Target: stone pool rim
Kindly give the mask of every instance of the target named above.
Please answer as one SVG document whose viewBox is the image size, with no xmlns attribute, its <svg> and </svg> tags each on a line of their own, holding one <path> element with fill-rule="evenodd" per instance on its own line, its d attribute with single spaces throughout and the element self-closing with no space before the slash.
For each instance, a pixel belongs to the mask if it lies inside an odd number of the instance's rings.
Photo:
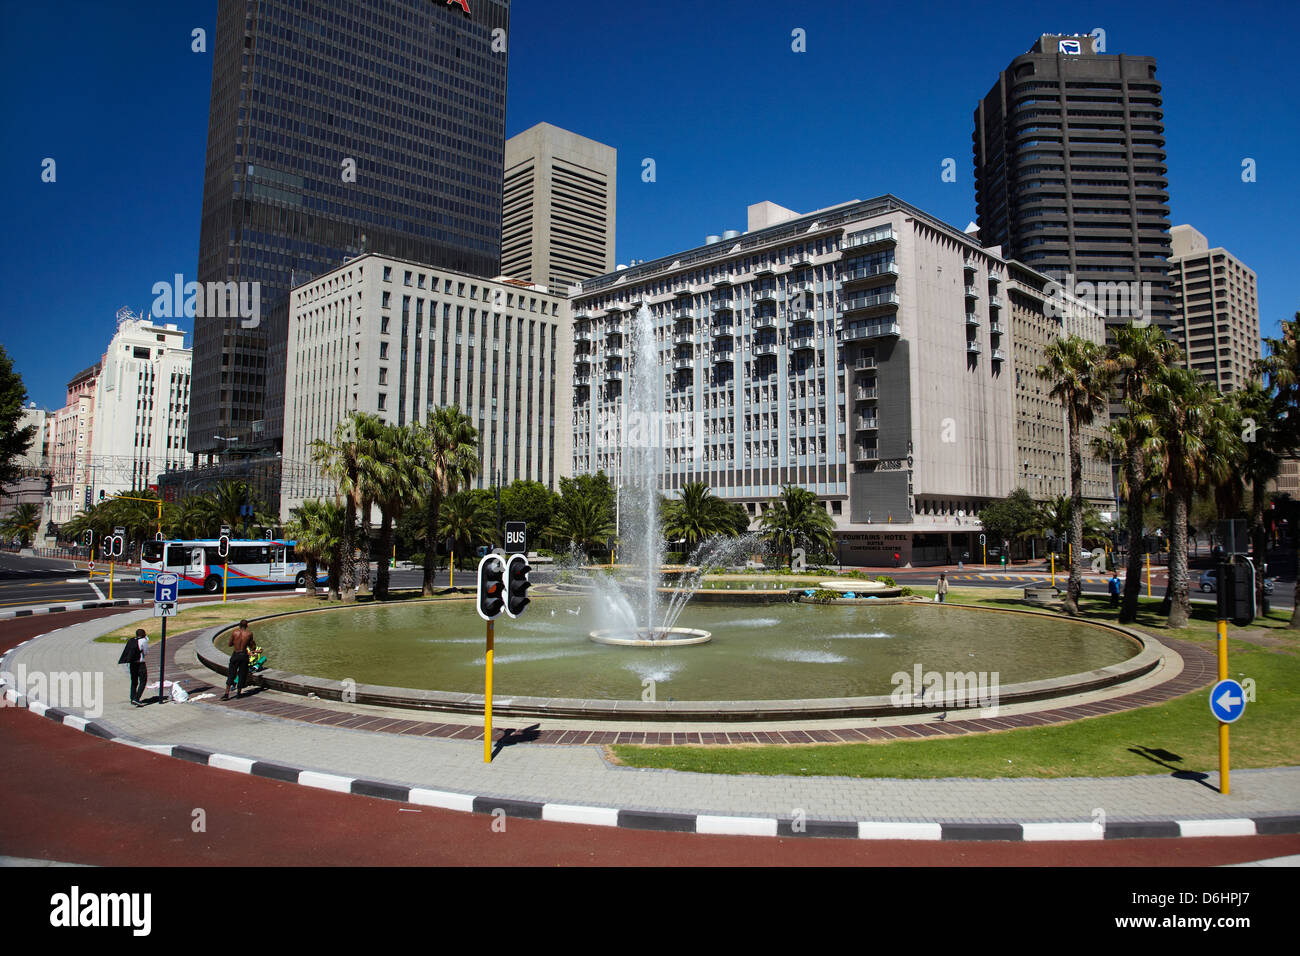
<svg viewBox="0 0 1300 956">
<path fill-rule="evenodd" d="M 493 713 L 500 716 L 526 718 L 546 717 L 589 720 L 707 722 L 784 721 L 913 716 L 949 711 L 978 714 L 984 707 L 953 707 L 941 701 L 925 706 L 900 706 L 888 696 L 759 700 L 677 701 L 610 700 L 493 694 Z M 357 683 L 345 689 L 343 682 L 268 668 L 254 675 L 254 685 L 302 696 L 343 702 L 346 690 L 349 703 L 471 715 L 483 714 L 484 695 Z M 1074 623 L 1101 628 L 1128 638 L 1140 648 L 1139 653 L 1126 661 L 1085 672 L 999 687 L 998 707 L 1073 696 L 1127 683 L 1151 673 L 1175 652 L 1151 636 L 1110 622 L 1064 619 Z M 229 655 L 217 649 L 215 640 L 238 624 L 232 623 L 202 629 L 194 641 L 200 663 L 223 676 L 227 674 Z M 925 603 L 927 607 L 945 607 L 944 613 L 974 612 L 1060 618 L 1058 614 L 1033 610 Z M 249 619 L 251 624 L 288 616 L 356 610 L 358 605 L 335 606 L 276 613 Z"/>
</svg>

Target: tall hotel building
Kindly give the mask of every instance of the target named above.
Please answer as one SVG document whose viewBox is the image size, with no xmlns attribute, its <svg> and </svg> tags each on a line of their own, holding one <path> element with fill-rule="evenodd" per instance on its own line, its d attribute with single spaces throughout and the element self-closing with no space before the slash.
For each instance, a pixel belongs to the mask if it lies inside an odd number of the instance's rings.
<svg viewBox="0 0 1300 956">
<path fill-rule="evenodd" d="M 1199 373 L 1224 393 L 1243 387 L 1255 377 L 1251 365 L 1261 357 L 1260 325 L 1255 273 L 1222 247 L 1209 248 L 1207 237 L 1189 225 L 1177 225 L 1171 230 L 1172 254 L 1169 264 L 1175 311 L 1175 328 L 1186 347 L 1188 367 Z"/>
<path fill-rule="evenodd" d="M 238 320 L 196 316 L 194 336 L 194 394 L 188 446 L 194 454 L 211 456 L 231 446 L 277 448 L 281 437 L 288 292 L 293 286 L 367 250 L 482 276 L 499 273 L 509 1 L 475 0 L 465 6 L 427 0 L 376 0 L 364 3 L 303 3 L 296 0 L 220 0 L 218 8 L 197 280 L 260 282 L 261 323 L 245 329 Z"/>
<path fill-rule="evenodd" d="M 1003 254 L 1063 282 L 1107 284 L 1098 305 L 1106 310 L 1111 325 L 1147 317 L 1166 329 L 1171 325 L 1166 259 L 1170 256 L 1169 203 L 1161 90 L 1154 57 L 1095 54 L 1093 36 L 1043 35 L 1029 52 L 1014 59 L 975 110 L 973 133 L 977 219 L 980 237 L 986 246 L 1000 246 Z"/>
<path fill-rule="evenodd" d="M 655 322 L 665 419 L 655 431 L 668 496 L 690 481 L 704 481 L 720 496 L 743 503 L 754 520 L 787 482 L 815 491 L 835 523 L 839 557 L 848 564 L 911 563 L 942 562 L 976 548 L 979 508 L 1023 485 L 1037 497 L 1051 497 L 1068 479 L 1061 408 L 1044 397 L 1050 385 L 1030 381 L 1047 341 L 1069 324 L 1080 332 L 1102 335 L 1101 316 L 1076 302 L 1052 309 L 1048 276 L 1008 262 L 959 231 L 890 195 L 801 215 L 768 202 L 749 207 L 749 232 L 711 236 L 705 245 L 584 282 L 573 300 L 573 471 L 620 475 L 619 435 L 632 320 L 643 306 Z M 1103 501 L 1111 499 L 1105 475 L 1090 488 Z"/>
<path fill-rule="evenodd" d="M 369 412 L 395 425 L 426 422 L 431 408 L 458 403 L 479 431 L 481 466 L 476 488 L 528 478 L 555 488 L 559 476 L 568 473 L 571 455 L 566 426 L 572 407 L 572 334 L 567 301 L 537 285 L 510 279 L 485 280 L 465 273 L 368 253 L 293 290 L 290 302 L 283 476 L 279 500 L 282 519 L 305 498 L 333 495 L 334 489 L 311 463 L 311 441 L 332 438 L 336 426 L 350 411 Z"/>
<path fill-rule="evenodd" d="M 565 293 L 573 283 L 614 270 L 617 151 L 611 147 L 543 122 L 507 140 L 505 148 L 505 175 L 503 199 L 502 272 L 537 283 L 556 293 Z"/>
</svg>

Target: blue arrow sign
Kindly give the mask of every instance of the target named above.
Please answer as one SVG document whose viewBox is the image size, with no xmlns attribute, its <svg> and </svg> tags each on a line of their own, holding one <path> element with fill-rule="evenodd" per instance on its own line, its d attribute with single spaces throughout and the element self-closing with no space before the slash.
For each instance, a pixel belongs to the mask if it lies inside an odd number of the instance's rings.
<svg viewBox="0 0 1300 956">
<path fill-rule="evenodd" d="M 1216 719 L 1224 723 L 1233 723 L 1243 715 L 1245 708 L 1245 694 L 1241 685 L 1236 680 L 1224 679 L 1215 684 L 1210 695 L 1210 708 Z"/>
</svg>

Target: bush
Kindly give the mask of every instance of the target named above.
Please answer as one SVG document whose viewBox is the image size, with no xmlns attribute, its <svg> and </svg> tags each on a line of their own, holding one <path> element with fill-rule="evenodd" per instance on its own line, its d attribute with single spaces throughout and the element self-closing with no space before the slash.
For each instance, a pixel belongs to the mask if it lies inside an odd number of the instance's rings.
<svg viewBox="0 0 1300 956">
<path fill-rule="evenodd" d="M 842 596 L 840 592 L 832 589 L 816 589 L 811 597 L 813 601 L 819 603 L 828 603 L 832 601 L 840 599 Z"/>
<path fill-rule="evenodd" d="M 549 549 L 538 548 L 536 553 L 539 558 L 555 558 L 556 556 L 555 552 Z"/>
<path fill-rule="evenodd" d="M 894 587 L 897 586 L 895 579 L 887 575 L 881 575 L 876 577 L 876 581 L 890 587 Z"/>
<path fill-rule="evenodd" d="M 914 594 L 913 588 L 907 586 L 903 586 L 900 591 L 900 595 L 905 597 L 910 596 Z"/>
<path fill-rule="evenodd" d="M 664 553 L 663 558 L 664 564 L 680 565 L 684 564 L 687 556 L 684 552 L 672 551 Z"/>
</svg>

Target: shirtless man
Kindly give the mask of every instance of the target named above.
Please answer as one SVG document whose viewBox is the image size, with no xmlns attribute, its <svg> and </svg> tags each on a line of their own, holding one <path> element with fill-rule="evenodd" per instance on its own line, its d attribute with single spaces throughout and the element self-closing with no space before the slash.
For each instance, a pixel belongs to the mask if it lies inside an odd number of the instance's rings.
<svg viewBox="0 0 1300 956">
<path fill-rule="evenodd" d="M 242 697 L 242 692 L 248 681 L 249 675 L 249 652 L 256 650 L 257 646 L 247 620 L 245 618 L 233 632 L 231 639 L 232 652 L 229 661 L 226 690 L 222 700 L 229 700 L 231 685 L 237 686 L 236 697 Z"/>
</svg>

